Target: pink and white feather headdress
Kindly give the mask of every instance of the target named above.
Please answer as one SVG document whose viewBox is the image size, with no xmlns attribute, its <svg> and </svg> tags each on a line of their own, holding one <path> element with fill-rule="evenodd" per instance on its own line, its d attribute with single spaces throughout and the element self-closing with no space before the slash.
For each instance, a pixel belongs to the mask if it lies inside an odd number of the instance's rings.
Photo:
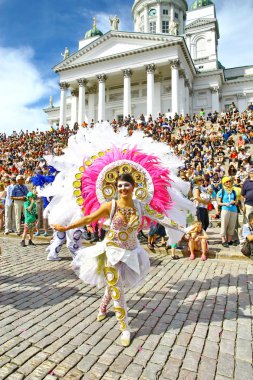
<svg viewBox="0 0 253 380">
<path fill-rule="evenodd" d="M 114 146 L 111 149 L 101 152 L 89 159 L 85 159 L 79 173 L 75 174 L 77 179 L 74 183 L 74 194 L 77 198 L 78 204 L 84 209 L 85 216 L 97 210 L 103 202 L 111 201 L 116 195 L 117 188 L 116 187 L 118 174 L 131 173 L 135 181 L 134 197 L 144 204 L 159 213 L 167 215 L 167 213 L 173 205 L 168 189 L 171 185 L 170 172 L 168 168 L 164 168 L 158 158 L 152 155 L 143 152 L 136 147 L 130 147 L 122 146 L 121 148 Z"/>
</svg>

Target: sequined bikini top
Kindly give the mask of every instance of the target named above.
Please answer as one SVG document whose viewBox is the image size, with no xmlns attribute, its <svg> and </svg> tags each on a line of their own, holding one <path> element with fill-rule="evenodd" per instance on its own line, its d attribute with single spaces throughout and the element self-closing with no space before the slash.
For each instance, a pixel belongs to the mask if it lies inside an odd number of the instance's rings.
<svg viewBox="0 0 253 380">
<path fill-rule="evenodd" d="M 112 246 L 130 250 L 135 249 L 137 245 L 138 241 L 137 236 L 138 230 L 140 226 L 140 217 L 136 208 L 132 207 L 120 208 L 117 204 L 116 207 L 115 212 L 111 220 L 110 229 L 106 236 L 106 246 Z"/>
</svg>

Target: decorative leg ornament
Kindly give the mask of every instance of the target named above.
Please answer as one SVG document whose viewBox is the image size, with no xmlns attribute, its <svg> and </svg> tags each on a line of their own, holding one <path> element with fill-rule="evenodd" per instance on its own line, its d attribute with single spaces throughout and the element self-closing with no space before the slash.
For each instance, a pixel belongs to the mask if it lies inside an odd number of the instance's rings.
<svg viewBox="0 0 253 380">
<path fill-rule="evenodd" d="M 46 250 L 48 253 L 47 260 L 52 261 L 60 260 L 60 258 L 58 256 L 61 249 L 61 248 L 66 241 L 66 233 L 64 232 L 55 231 L 53 235 L 53 239 L 51 240 L 50 244 L 46 249 Z"/>
<path fill-rule="evenodd" d="M 108 286 L 106 286 L 105 292 L 100 305 L 99 311 L 97 317 L 97 321 L 101 321 L 105 319 L 106 317 L 107 307 L 111 299 L 110 287 Z"/>
<path fill-rule="evenodd" d="M 108 266 L 104 268 L 104 272 L 108 286 L 109 286 L 110 290 L 111 297 L 113 301 L 115 314 L 120 326 L 120 330 L 122 331 L 121 340 L 121 344 L 126 347 L 130 345 L 130 333 L 128 329 L 128 324 L 127 307 L 125 299 L 123 283 L 121 278 L 116 267 L 112 266 Z"/>
</svg>

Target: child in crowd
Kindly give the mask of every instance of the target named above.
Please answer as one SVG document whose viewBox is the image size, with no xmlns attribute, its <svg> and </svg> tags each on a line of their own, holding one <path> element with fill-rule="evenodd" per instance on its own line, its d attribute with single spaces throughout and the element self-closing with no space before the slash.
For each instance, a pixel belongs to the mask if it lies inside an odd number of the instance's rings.
<svg viewBox="0 0 253 380">
<path fill-rule="evenodd" d="M 29 192 L 26 197 L 26 201 L 24 202 L 25 218 L 24 231 L 22 237 L 21 243 L 20 243 L 22 247 L 25 247 L 25 240 L 27 235 L 29 234 L 29 239 L 28 244 L 33 246 L 35 245 L 32 241 L 34 231 L 36 228 L 37 221 L 38 217 L 36 205 L 36 196 L 33 192 Z"/>
<path fill-rule="evenodd" d="M 190 260 L 194 260 L 195 258 L 195 251 L 199 250 L 202 251 L 201 260 L 204 261 L 207 259 L 206 254 L 208 250 L 208 246 L 207 242 L 208 236 L 203 227 L 201 222 L 197 221 L 198 222 L 194 222 L 191 226 L 186 229 L 186 237 L 189 241 L 188 243 L 188 247 L 190 251 Z"/>
<path fill-rule="evenodd" d="M 161 237 L 161 241 L 163 247 L 164 246 L 166 245 L 165 239 L 166 233 L 165 229 L 162 225 L 158 223 L 155 226 L 153 222 L 152 224 L 151 222 L 150 229 L 148 236 L 148 247 L 151 249 L 153 249 L 155 245 L 156 241 L 158 237 Z"/>
</svg>

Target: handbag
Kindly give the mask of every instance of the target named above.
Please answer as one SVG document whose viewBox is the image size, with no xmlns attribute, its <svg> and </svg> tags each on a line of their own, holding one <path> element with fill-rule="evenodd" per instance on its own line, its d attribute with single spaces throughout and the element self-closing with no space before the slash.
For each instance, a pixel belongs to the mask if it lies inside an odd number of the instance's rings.
<svg viewBox="0 0 253 380">
<path fill-rule="evenodd" d="M 241 251 L 245 256 L 249 257 L 253 258 L 253 257 L 251 257 L 252 255 L 252 250 L 253 246 L 247 239 L 243 244 L 242 249 L 241 247 Z"/>
</svg>

